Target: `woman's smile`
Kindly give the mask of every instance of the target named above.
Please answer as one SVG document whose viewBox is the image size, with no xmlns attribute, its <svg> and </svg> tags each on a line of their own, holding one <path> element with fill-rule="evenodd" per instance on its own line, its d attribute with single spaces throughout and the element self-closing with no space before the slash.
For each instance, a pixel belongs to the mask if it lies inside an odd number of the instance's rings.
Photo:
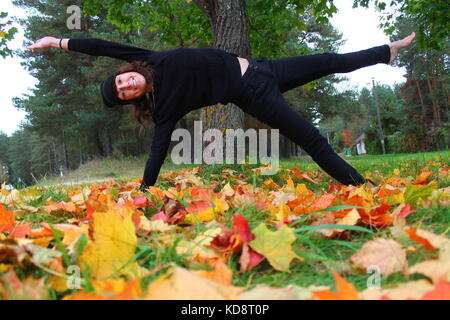
<svg viewBox="0 0 450 320">
<path fill-rule="evenodd" d="M 144 76 L 139 73 L 135 72 L 126 72 L 116 76 L 115 81 L 117 92 L 118 98 L 122 100 L 129 100 L 137 98 L 141 96 L 145 93 L 147 85 Z"/>
</svg>

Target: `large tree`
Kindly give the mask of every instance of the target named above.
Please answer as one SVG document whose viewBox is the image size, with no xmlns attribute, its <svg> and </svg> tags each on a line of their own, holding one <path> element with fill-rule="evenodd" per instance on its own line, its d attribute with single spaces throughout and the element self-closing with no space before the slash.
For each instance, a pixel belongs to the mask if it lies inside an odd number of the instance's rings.
<svg viewBox="0 0 450 320">
<path fill-rule="evenodd" d="M 337 11 L 331 0 L 306 0 L 300 1 L 284 0 L 275 2 L 264 0 L 247 1 L 241 0 L 150 0 L 146 1 L 136 0 L 130 1 L 120 0 L 112 2 L 106 2 L 98 0 L 88 0 L 84 7 L 88 13 L 95 14 L 103 7 L 108 10 L 108 20 L 125 30 L 140 29 L 147 25 L 153 30 L 159 30 L 161 37 L 169 43 L 176 43 L 180 46 L 189 46 L 205 44 L 234 53 L 242 57 L 259 56 L 274 57 L 278 56 L 288 37 L 292 37 L 293 33 L 306 29 L 306 23 L 301 17 L 308 9 L 310 14 L 318 17 L 319 21 L 326 21 L 326 17 Z M 203 131 L 212 128 L 218 129 L 223 132 L 227 129 L 244 129 L 245 115 L 242 110 L 231 104 L 225 105 L 206 106 L 202 110 Z"/>
</svg>

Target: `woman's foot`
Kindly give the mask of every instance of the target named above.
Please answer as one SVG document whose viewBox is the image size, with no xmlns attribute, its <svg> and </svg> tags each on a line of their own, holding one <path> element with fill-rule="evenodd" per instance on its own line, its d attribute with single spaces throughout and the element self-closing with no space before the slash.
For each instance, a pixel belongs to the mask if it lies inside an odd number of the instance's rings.
<svg viewBox="0 0 450 320">
<path fill-rule="evenodd" d="M 408 36 L 403 39 L 393 42 L 389 44 L 391 56 L 390 59 L 389 64 L 391 64 L 394 60 L 396 56 L 400 49 L 404 48 L 410 45 L 415 37 L 416 36 L 415 32 L 412 32 L 411 35 Z"/>
</svg>

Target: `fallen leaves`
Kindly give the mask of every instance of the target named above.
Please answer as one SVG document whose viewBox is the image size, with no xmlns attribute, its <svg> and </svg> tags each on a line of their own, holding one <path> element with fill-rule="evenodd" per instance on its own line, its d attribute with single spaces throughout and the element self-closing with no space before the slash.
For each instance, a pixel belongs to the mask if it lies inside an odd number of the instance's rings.
<svg viewBox="0 0 450 320">
<path fill-rule="evenodd" d="M 65 299 L 361 299 L 447 299 L 450 291 L 450 241 L 445 234 L 436 234 L 423 229 L 423 208 L 449 207 L 449 187 L 440 188 L 435 179 L 447 179 L 449 170 L 429 165 L 415 177 L 399 177 L 403 170 L 394 170 L 394 175 L 384 178 L 375 172 L 373 177 L 380 185 L 344 186 L 332 183 L 320 192 L 318 184 L 328 178 L 318 172 L 301 172 L 298 168 L 282 169 L 277 177 L 262 180 L 258 168 L 242 173 L 226 168 L 210 184 L 198 176 L 199 168 L 168 173 L 162 177 L 171 185 L 165 190 L 151 186 L 145 195 L 137 190 L 141 181 L 118 182 L 112 181 L 87 187 L 62 189 L 68 195 L 61 201 L 42 196 L 38 191 L 0 190 L 0 299 L 46 299 L 50 290 L 55 290 Z M 311 272 L 332 271 L 335 288 L 310 286 L 306 288 L 290 284 L 280 287 L 259 284 L 259 274 L 271 276 L 284 271 L 294 278 L 301 268 L 291 262 L 295 259 L 303 260 L 299 255 L 304 256 Z M 382 286 L 366 288 L 353 285 L 353 277 L 361 277 L 374 270 L 380 274 Z M 322 250 L 326 246 L 344 246 L 342 260 L 330 260 Z M 152 280 L 148 286 L 143 286 L 143 278 L 165 269 L 165 273 Z M 403 283 L 383 283 L 395 273 L 402 274 Z M 82 285 L 77 291 L 66 292 L 74 278 Z M 38 269 L 46 275 L 36 279 L 30 276 Z M 244 287 L 234 286 L 246 277 L 249 285 Z M 259 185 L 247 182 L 253 175 L 259 178 Z M 155 265 L 155 269 L 147 270 L 148 265 Z M 308 185 L 294 180 L 309 181 Z M 160 266 L 170 262 L 170 268 Z M 368 238 L 361 238 L 361 230 Z M 76 271 L 73 277 L 68 270 Z M 310 190 L 311 182 L 316 191 Z M 261 263 L 265 258 L 269 264 Z"/>
<path fill-rule="evenodd" d="M 21 281 L 12 269 L 6 273 L 1 276 L 0 281 L 0 300 L 39 300 L 48 299 L 48 289 L 45 283 L 45 278 L 34 279 L 30 276 L 25 279 Z"/>
<path fill-rule="evenodd" d="M 395 272 L 404 270 L 407 266 L 406 252 L 399 243 L 394 240 L 381 238 L 379 238 L 365 243 L 359 251 L 350 258 L 350 262 L 363 269 L 366 270 L 374 266 L 378 268 L 383 275 L 387 276 Z"/>
</svg>

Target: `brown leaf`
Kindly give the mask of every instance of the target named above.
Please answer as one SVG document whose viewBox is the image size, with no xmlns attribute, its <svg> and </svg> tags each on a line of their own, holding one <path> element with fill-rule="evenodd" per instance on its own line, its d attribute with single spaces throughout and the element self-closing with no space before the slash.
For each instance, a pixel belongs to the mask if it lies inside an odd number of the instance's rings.
<svg viewBox="0 0 450 320">
<path fill-rule="evenodd" d="M 382 238 L 379 238 L 365 243 L 359 251 L 349 259 L 349 261 L 366 270 L 370 267 L 374 266 L 378 267 L 380 271 L 383 275 L 387 276 L 395 272 L 405 270 L 407 266 L 406 252 L 398 242 Z"/>
</svg>

